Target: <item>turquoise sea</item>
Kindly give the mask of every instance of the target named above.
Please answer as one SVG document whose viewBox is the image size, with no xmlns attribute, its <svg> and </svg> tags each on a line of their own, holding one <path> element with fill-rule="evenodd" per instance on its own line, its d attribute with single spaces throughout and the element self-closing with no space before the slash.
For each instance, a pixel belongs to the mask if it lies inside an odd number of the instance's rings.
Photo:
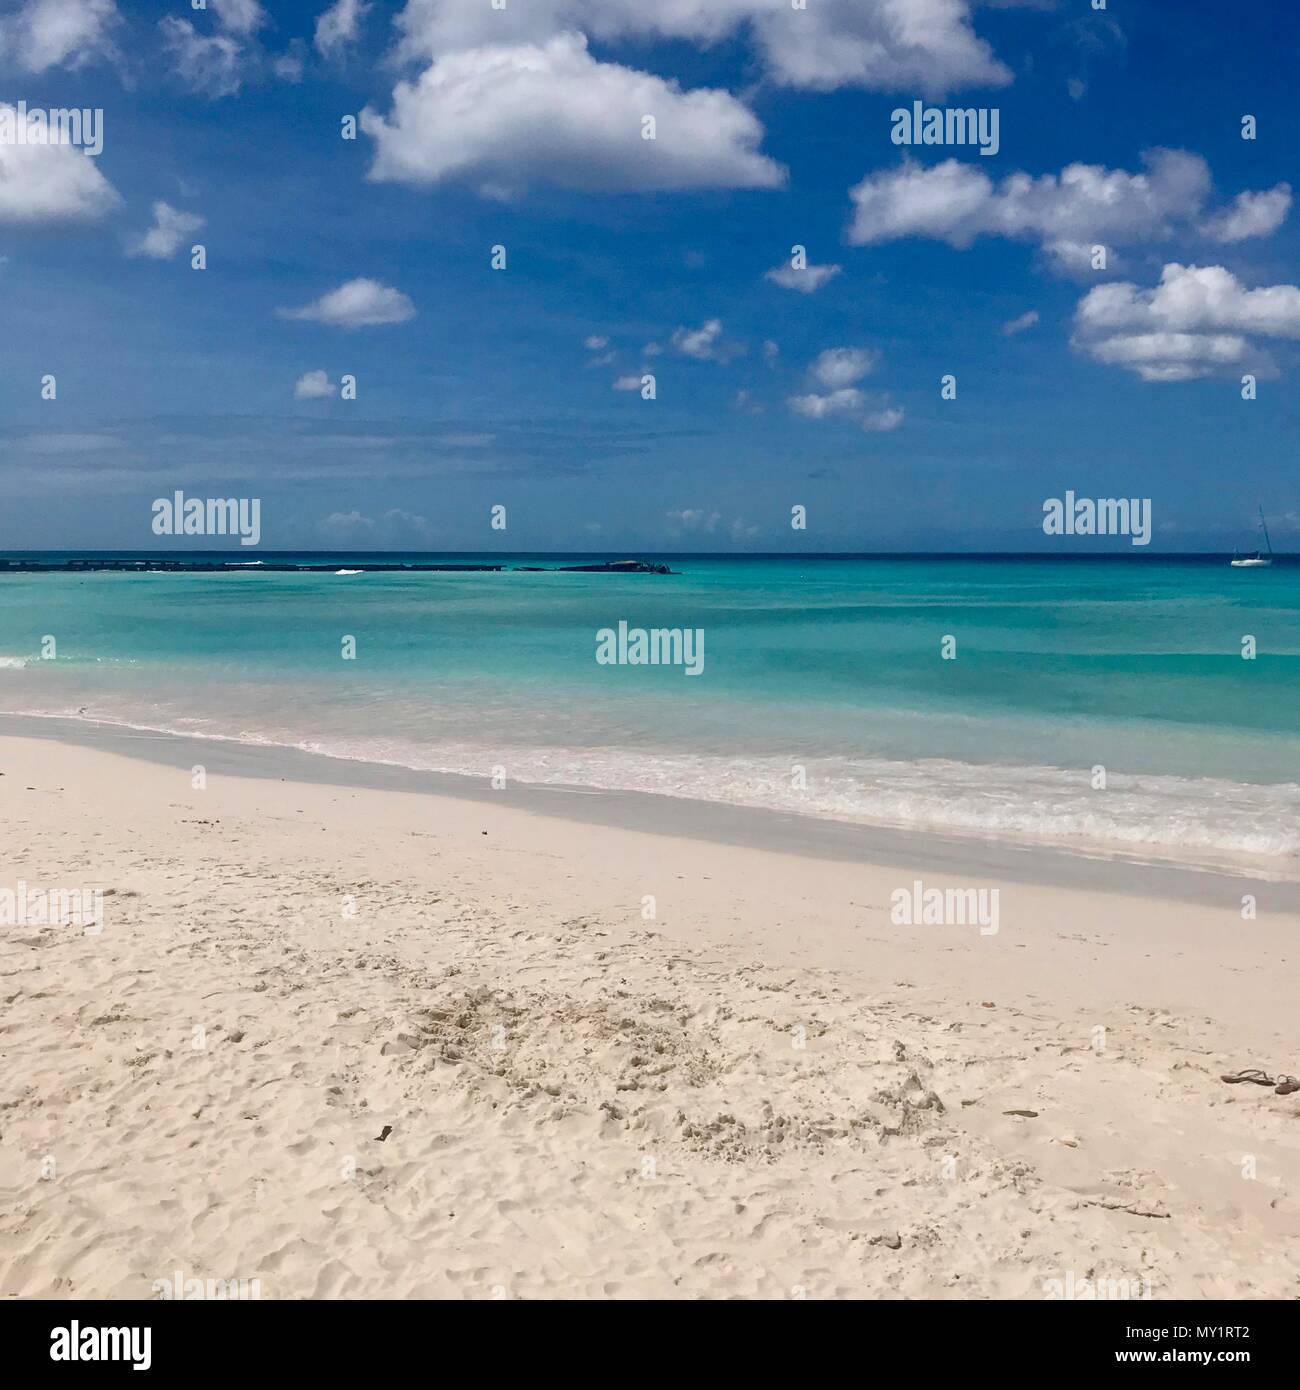
<svg viewBox="0 0 1300 1390">
<path fill-rule="evenodd" d="M 638 790 L 874 824 L 1061 843 L 1094 853 L 1118 851 L 1219 862 L 1300 856 L 1300 565 L 1280 559 L 1271 570 L 1233 571 L 1222 558 L 858 558 L 650 556 L 682 572 L 673 576 L 539 573 L 260 573 L 254 562 L 236 574 L 0 574 L 0 710 L 99 720 L 490 778 Z M 676 666 L 599 665 L 596 634 L 623 621 L 633 628 L 702 630 L 705 666 L 697 677 Z M 347 569 L 358 561 L 446 560 L 551 565 L 603 557 L 274 555 L 258 551 L 257 561 L 289 558 Z M 343 637 L 355 637 L 356 660 L 341 659 Z M 56 639 L 56 659 L 41 658 L 46 635 Z M 955 638 L 956 659 L 942 659 L 944 637 Z M 1241 657 L 1246 635 L 1258 644 L 1254 660 Z"/>
</svg>

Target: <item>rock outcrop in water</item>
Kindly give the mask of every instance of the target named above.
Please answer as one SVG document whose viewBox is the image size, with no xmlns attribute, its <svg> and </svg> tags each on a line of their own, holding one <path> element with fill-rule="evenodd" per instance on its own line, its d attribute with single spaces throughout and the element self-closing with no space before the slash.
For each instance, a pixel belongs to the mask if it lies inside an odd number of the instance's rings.
<svg viewBox="0 0 1300 1390">
<path fill-rule="evenodd" d="M 249 573 L 339 573 L 339 561 L 328 563 L 301 563 L 280 560 L 254 561 L 189 560 L 165 558 L 133 558 L 114 556 L 43 561 L 34 559 L 0 559 L 0 575 L 19 573 L 88 573 L 106 571 L 125 573 Z M 349 561 L 347 573 L 384 572 L 499 572 L 512 568 L 504 564 L 410 563 Z M 587 565 L 549 567 L 535 566 L 513 566 L 515 572 L 568 572 L 674 574 L 666 565 L 639 560 L 619 560 Z"/>
</svg>

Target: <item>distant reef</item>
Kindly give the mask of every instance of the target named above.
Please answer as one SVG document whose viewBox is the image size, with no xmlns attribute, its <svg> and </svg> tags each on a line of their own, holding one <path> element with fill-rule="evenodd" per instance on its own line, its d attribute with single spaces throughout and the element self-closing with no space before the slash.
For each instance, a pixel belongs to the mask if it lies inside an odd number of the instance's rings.
<svg viewBox="0 0 1300 1390">
<path fill-rule="evenodd" d="M 49 562 L 27 559 L 0 559 L 0 575 L 19 573 L 82 573 L 106 571 L 124 573 L 202 573 L 239 572 L 339 573 L 345 562 L 317 563 L 300 563 L 281 561 L 232 561 L 120 558 L 103 557 L 68 559 Z M 512 568 L 517 572 L 674 574 L 667 566 L 642 560 L 628 559 L 585 565 L 559 566 L 509 566 L 502 564 L 392 563 L 347 560 L 347 573 L 378 572 L 499 572 Z"/>
</svg>

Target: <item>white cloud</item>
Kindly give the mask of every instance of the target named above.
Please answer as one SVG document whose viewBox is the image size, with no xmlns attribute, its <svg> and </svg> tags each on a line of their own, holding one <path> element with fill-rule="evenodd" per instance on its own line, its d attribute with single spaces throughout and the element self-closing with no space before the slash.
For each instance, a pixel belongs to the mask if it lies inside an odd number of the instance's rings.
<svg viewBox="0 0 1300 1390">
<path fill-rule="evenodd" d="M 175 255 L 187 235 L 201 228 L 205 224 L 202 217 L 175 209 L 163 201 L 155 201 L 153 205 L 154 223 L 148 230 L 129 244 L 128 254 L 156 259 L 168 259 Z"/>
<path fill-rule="evenodd" d="M 905 413 L 902 408 L 892 407 L 882 409 L 878 411 L 865 413 L 860 422 L 863 430 L 869 432 L 889 432 L 899 427 L 903 421 Z"/>
<path fill-rule="evenodd" d="M 850 417 L 866 432 L 887 432 L 896 429 L 905 418 L 902 408 L 882 406 L 878 409 L 871 409 L 868 397 L 856 387 L 844 387 L 825 393 L 810 393 L 789 397 L 787 403 L 795 413 L 817 420 L 838 416 Z"/>
<path fill-rule="evenodd" d="M 41 73 L 52 67 L 63 66 L 75 70 L 98 58 L 111 57 L 116 53 L 108 33 L 121 19 L 114 0 L 28 0 L 15 14 L 0 20 L 0 57 L 11 57 L 22 70 L 31 73 Z"/>
<path fill-rule="evenodd" d="M 808 369 L 809 379 L 823 389 L 790 396 L 786 402 L 791 410 L 810 419 L 845 417 L 852 419 L 865 431 L 883 432 L 895 429 L 905 417 L 902 409 L 889 406 L 878 398 L 874 401 L 856 385 L 874 370 L 880 359 L 880 353 L 872 349 L 857 347 L 839 347 L 823 350 Z"/>
<path fill-rule="evenodd" d="M 877 90 L 919 89 L 928 97 L 971 85 L 1004 85 L 1011 75 L 973 31 L 969 0 L 813 0 L 799 11 L 787 0 L 582 0 L 532 0 L 495 11 L 483 0 L 410 0 L 396 21 L 403 34 L 400 55 L 410 60 L 497 43 L 539 43 L 562 31 L 580 31 L 602 41 L 626 38 L 685 38 L 706 46 L 739 33 L 751 38 L 767 74 L 780 85 L 819 90 L 855 85 Z"/>
<path fill-rule="evenodd" d="M 278 311 L 281 317 L 288 319 L 313 321 L 350 329 L 361 327 L 405 322 L 415 316 L 415 309 L 409 298 L 400 291 L 369 278 L 357 278 L 346 283 L 309 304 L 297 309 L 282 309 Z"/>
<path fill-rule="evenodd" d="M 107 213 L 120 202 L 119 196 L 99 171 L 94 161 L 76 146 L 58 142 L 57 134 L 55 143 L 17 145 L 0 141 L 0 225 L 20 225 L 93 220 Z M 0 107 L 9 122 L 17 122 L 17 109 L 3 102 Z"/>
<path fill-rule="evenodd" d="M 271 65 L 274 75 L 283 81 L 296 84 L 302 81 L 305 65 L 305 44 L 299 39 L 293 39 L 286 50 L 272 59 Z"/>
<path fill-rule="evenodd" d="M 1243 367 L 1249 347 L 1245 339 L 1236 335 L 1156 332 L 1141 334 L 1124 334 L 1088 343 L 1086 351 L 1097 360 L 1110 365 L 1125 367 L 1149 382 L 1185 381 L 1207 376 L 1224 369 Z"/>
<path fill-rule="evenodd" d="M 833 415 L 857 413 L 862 410 L 865 400 L 862 392 L 856 388 L 844 387 L 825 394 L 811 393 L 789 397 L 788 404 L 792 410 L 809 418 L 820 419 Z"/>
<path fill-rule="evenodd" d="M 1149 242 L 1196 229 L 1212 192 L 1209 168 L 1201 157 L 1184 151 L 1156 149 L 1143 154 L 1145 172 L 1135 173 L 1076 163 L 1055 174 L 1011 173 L 996 184 L 983 170 L 953 158 L 927 168 L 908 160 L 898 168 L 869 175 L 849 192 L 855 209 L 848 237 L 853 244 L 870 245 L 915 235 L 943 240 L 960 250 L 983 234 L 1037 241 L 1060 267 L 1075 265 L 1096 244 Z M 1278 226 L 1289 202 L 1289 190 L 1282 186 L 1268 194 L 1245 194 L 1236 201 L 1231 228 L 1242 235 L 1262 235 Z"/>
<path fill-rule="evenodd" d="M 334 4 L 320 15 L 315 24 L 314 43 L 317 50 L 326 57 L 333 57 L 358 39 L 361 21 L 372 7 L 363 0 L 337 0 Z"/>
<path fill-rule="evenodd" d="M 1159 286 L 1145 290 L 1126 282 L 1094 287 L 1076 308 L 1074 346 L 1096 360 L 1129 369 L 1146 381 L 1182 381 L 1232 369 L 1272 371 L 1270 361 L 1249 340 L 1248 335 L 1300 340 L 1300 287 L 1287 284 L 1249 290 L 1229 271 L 1221 266 L 1199 267 L 1170 263 L 1164 267 Z"/>
<path fill-rule="evenodd" d="M 852 385 L 871 372 L 879 360 L 880 353 L 864 348 L 840 347 L 826 349 L 820 353 L 809 370 L 812 377 L 822 386 L 833 390 Z"/>
<path fill-rule="evenodd" d="M 712 319 L 707 321 L 698 329 L 677 328 L 674 332 L 671 340 L 674 347 L 685 355 L 705 360 L 713 356 L 714 350 L 722 331 L 722 324 L 720 319 Z"/>
<path fill-rule="evenodd" d="M 1223 243 L 1232 243 L 1258 236 L 1270 235 L 1286 220 L 1292 201 L 1292 191 L 1289 184 L 1281 183 L 1271 190 L 1256 193 L 1246 192 L 1238 194 L 1232 205 L 1209 219 L 1202 229 L 1210 238 Z"/>
<path fill-rule="evenodd" d="M 160 21 L 164 46 L 176 74 L 195 92 L 214 98 L 237 94 L 242 78 L 240 68 L 241 48 L 237 42 L 224 34 L 206 36 L 198 33 L 189 21 L 169 16 Z"/>
<path fill-rule="evenodd" d="M 576 189 L 647 191 L 709 187 L 773 188 L 784 184 L 785 168 L 758 152 L 764 129 L 751 112 L 725 90 L 682 91 L 677 85 L 653 75 L 593 59 L 581 34 L 560 34 L 539 46 L 491 47 L 442 54 L 415 82 L 398 82 L 387 118 L 368 107 L 361 113 L 361 126 L 377 145 L 370 179 L 431 186 L 452 179 L 468 179 L 486 196 L 509 197 L 536 180 Z M 642 118 L 655 116 L 656 139 L 642 139 Z"/>
<path fill-rule="evenodd" d="M 160 21 L 164 47 L 176 75 L 193 91 L 213 99 L 238 94 L 248 66 L 258 72 L 269 61 L 254 35 L 270 21 L 259 0 L 208 0 L 220 33 L 202 33 L 188 20 L 169 16 Z M 270 70 L 283 81 L 301 82 L 305 44 L 296 38 L 284 52 L 269 60 Z"/>
<path fill-rule="evenodd" d="M 592 334 L 588 336 L 584 341 L 584 346 L 587 350 L 599 352 L 608 346 L 609 340 L 607 336 L 597 335 Z"/>
<path fill-rule="evenodd" d="M 389 545 L 404 541 L 427 541 L 437 537 L 437 530 L 426 517 L 393 507 L 374 518 L 354 509 L 348 512 L 334 512 L 319 522 L 319 530 L 328 538 L 355 542 Z"/>
<path fill-rule="evenodd" d="M 841 273 L 842 267 L 837 264 L 815 265 L 810 263 L 800 270 L 787 262 L 765 272 L 765 278 L 784 288 L 810 294 L 814 292 L 836 276 Z"/>
<path fill-rule="evenodd" d="M 611 388 L 616 391 L 628 392 L 641 390 L 643 384 L 640 374 L 628 373 L 616 379 Z"/>
<path fill-rule="evenodd" d="M 1039 311 L 1031 309 L 1003 324 L 1001 331 L 1004 336 L 1013 336 L 1035 326 L 1039 321 Z"/>
<path fill-rule="evenodd" d="M 741 517 L 736 517 L 728 522 L 719 511 L 707 511 L 698 507 L 666 511 L 665 516 L 671 524 L 671 533 L 678 536 L 683 532 L 698 534 L 714 535 L 723 527 L 734 543 L 749 540 L 760 534 L 760 527 Z"/>
<path fill-rule="evenodd" d="M 724 363 L 744 353 L 744 348 L 737 344 L 725 342 L 722 337 L 722 321 L 715 318 L 707 321 L 697 329 L 677 328 L 672 335 L 671 344 L 678 353 L 698 360 Z"/>
<path fill-rule="evenodd" d="M 242 36 L 249 36 L 266 23 L 267 17 L 258 0 L 209 0 L 211 7 L 216 14 L 221 27 L 232 33 Z"/>
<path fill-rule="evenodd" d="M 364 515 L 354 509 L 349 512 L 335 512 L 324 518 L 320 524 L 321 528 L 329 534 L 353 538 L 359 534 L 363 535 L 373 533 L 375 522 L 373 518 Z"/>
<path fill-rule="evenodd" d="M 316 399 L 338 395 L 338 385 L 330 381 L 326 370 L 312 370 L 301 375 L 295 383 L 294 394 L 296 399 Z"/>
<path fill-rule="evenodd" d="M 1060 273 L 1065 275 L 1079 277 L 1093 271 L 1103 265 L 1110 272 L 1116 271 L 1123 262 L 1113 247 L 1103 242 L 1094 244 L 1061 238 L 1045 244 L 1042 249 L 1050 265 Z M 1105 257 L 1094 266 L 1098 247 Z"/>
</svg>

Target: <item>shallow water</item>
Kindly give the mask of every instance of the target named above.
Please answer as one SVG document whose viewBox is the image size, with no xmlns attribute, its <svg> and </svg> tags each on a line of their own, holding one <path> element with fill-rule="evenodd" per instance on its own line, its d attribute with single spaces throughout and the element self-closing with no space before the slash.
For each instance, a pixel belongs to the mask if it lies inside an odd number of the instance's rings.
<svg viewBox="0 0 1300 1390">
<path fill-rule="evenodd" d="M 1234 571 L 1223 560 L 971 558 L 833 559 L 673 557 L 676 576 L 532 573 L 308 574 L 49 574 L 0 577 L 0 708 L 302 747 L 344 757 L 481 776 L 655 792 L 861 822 L 1202 857 L 1300 856 L 1300 566 Z M 705 662 L 697 677 L 674 665 L 599 665 L 596 634 L 623 621 L 635 628 L 701 630 Z M 312 558 L 346 570 L 366 557 L 339 554 Z M 56 638 L 57 659 L 40 659 L 44 636 Z M 1241 659 L 1244 636 L 1257 639 L 1257 659 Z M 510 563 L 564 563 L 553 557 L 508 557 Z M 355 638 L 356 660 L 341 659 L 344 637 Z M 955 660 L 942 659 L 944 637 L 955 638 Z"/>
</svg>

